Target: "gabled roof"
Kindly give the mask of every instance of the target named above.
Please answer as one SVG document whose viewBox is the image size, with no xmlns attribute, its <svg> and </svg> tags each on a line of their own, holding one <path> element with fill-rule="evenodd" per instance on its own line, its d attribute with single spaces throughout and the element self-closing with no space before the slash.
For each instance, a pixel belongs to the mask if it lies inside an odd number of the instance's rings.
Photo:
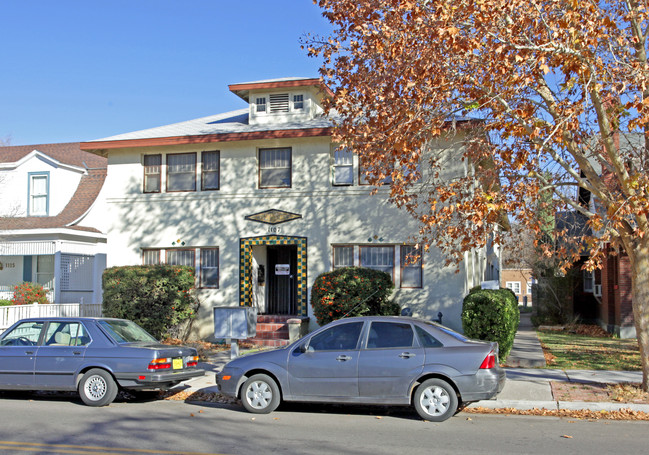
<svg viewBox="0 0 649 455">
<path fill-rule="evenodd" d="M 74 194 L 64 209 L 58 215 L 49 217 L 0 217 L 0 230 L 24 230 L 65 228 L 99 233 L 98 228 L 79 226 L 75 224 L 85 215 L 95 202 L 106 178 L 107 170 L 107 159 L 81 150 L 78 143 L 45 144 L 22 146 L 14 146 L 0 147 L 0 162 L 15 162 L 36 150 L 62 163 L 85 168 L 87 173 L 81 177 L 79 184 Z"/>
<path fill-rule="evenodd" d="M 84 151 L 79 148 L 80 143 L 75 142 L 73 143 L 65 143 L 43 144 L 16 146 L 4 146 L 0 147 L 0 163 L 12 163 L 17 162 L 31 153 L 37 151 L 52 158 L 61 163 L 82 168 L 107 168 L 107 159 L 97 156 Z"/>
</svg>

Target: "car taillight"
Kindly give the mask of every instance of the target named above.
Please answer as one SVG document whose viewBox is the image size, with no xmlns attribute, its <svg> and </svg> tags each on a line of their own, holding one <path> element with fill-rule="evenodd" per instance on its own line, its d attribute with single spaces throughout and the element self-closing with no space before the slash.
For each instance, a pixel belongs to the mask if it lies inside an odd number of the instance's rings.
<svg viewBox="0 0 649 455">
<path fill-rule="evenodd" d="M 186 367 L 196 367 L 198 363 L 198 356 L 191 356 L 186 358 Z"/>
<path fill-rule="evenodd" d="M 490 369 L 495 367 L 496 361 L 496 356 L 495 351 L 492 350 L 485 358 L 480 366 L 480 369 Z"/>
<path fill-rule="evenodd" d="M 172 359 L 170 358 L 159 358 L 151 361 L 148 367 L 149 370 L 153 370 L 170 369 L 172 366 Z"/>
</svg>

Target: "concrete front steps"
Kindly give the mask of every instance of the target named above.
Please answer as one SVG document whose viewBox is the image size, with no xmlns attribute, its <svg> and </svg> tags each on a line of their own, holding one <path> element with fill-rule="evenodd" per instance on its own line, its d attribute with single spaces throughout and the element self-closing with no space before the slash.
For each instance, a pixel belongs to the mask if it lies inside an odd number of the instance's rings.
<svg viewBox="0 0 649 455">
<path fill-rule="evenodd" d="M 256 345 L 272 347 L 280 347 L 290 344 L 288 321 L 296 316 L 276 315 L 260 315 L 257 317 L 256 332 L 256 337 L 246 340 Z"/>
</svg>

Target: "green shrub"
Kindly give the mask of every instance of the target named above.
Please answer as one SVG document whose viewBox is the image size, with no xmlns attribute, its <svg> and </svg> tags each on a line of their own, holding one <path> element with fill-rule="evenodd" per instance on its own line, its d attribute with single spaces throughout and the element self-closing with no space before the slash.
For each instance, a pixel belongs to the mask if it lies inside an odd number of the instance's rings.
<svg viewBox="0 0 649 455">
<path fill-rule="evenodd" d="M 1 299 L 0 300 L 0 306 L 8 306 L 13 305 L 13 302 L 11 300 Z"/>
<path fill-rule="evenodd" d="M 40 304 L 48 304 L 46 292 L 41 284 L 30 282 L 24 282 L 14 287 L 14 294 L 12 299 L 13 305 L 20 305 L 37 303 Z"/>
<path fill-rule="evenodd" d="M 194 293 L 195 280 L 193 267 L 183 266 L 155 265 L 151 266 L 136 266 L 114 267 L 105 270 L 103 276 L 103 312 L 105 316 L 132 320 L 159 339 L 171 336 L 177 336 L 177 332 L 194 317 L 198 305 Z"/>
<path fill-rule="evenodd" d="M 400 310 L 399 305 L 389 299 L 395 286 L 389 274 L 371 269 L 356 267 L 346 267 L 322 274 L 316 278 L 311 291 L 311 304 L 318 323 L 322 325 L 342 317 L 349 313 L 349 316 L 374 315 L 398 315 Z"/>
<path fill-rule="evenodd" d="M 496 341 L 499 345 L 499 357 L 503 362 L 507 357 L 512 347 L 520 319 L 520 314 L 516 297 L 510 289 L 501 289 L 499 290 L 474 290 L 463 300 L 462 321 L 464 333 L 467 337 L 489 341 Z"/>
</svg>

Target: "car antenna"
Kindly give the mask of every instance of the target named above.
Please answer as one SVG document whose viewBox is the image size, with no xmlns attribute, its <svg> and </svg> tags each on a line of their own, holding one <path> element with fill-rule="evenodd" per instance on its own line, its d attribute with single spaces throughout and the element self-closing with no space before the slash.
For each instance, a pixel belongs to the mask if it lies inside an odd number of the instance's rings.
<svg viewBox="0 0 649 455">
<path fill-rule="evenodd" d="M 373 293 L 368 296 L 363 300 L 357 304 L 350 310 L 339 319 L 343 319 L 346 317 L 351 313 L 360 305 L 364 303 L 368 300 L 375 294 L 380 290 L 378 289 L 376 289 Z"/>
</svg>

